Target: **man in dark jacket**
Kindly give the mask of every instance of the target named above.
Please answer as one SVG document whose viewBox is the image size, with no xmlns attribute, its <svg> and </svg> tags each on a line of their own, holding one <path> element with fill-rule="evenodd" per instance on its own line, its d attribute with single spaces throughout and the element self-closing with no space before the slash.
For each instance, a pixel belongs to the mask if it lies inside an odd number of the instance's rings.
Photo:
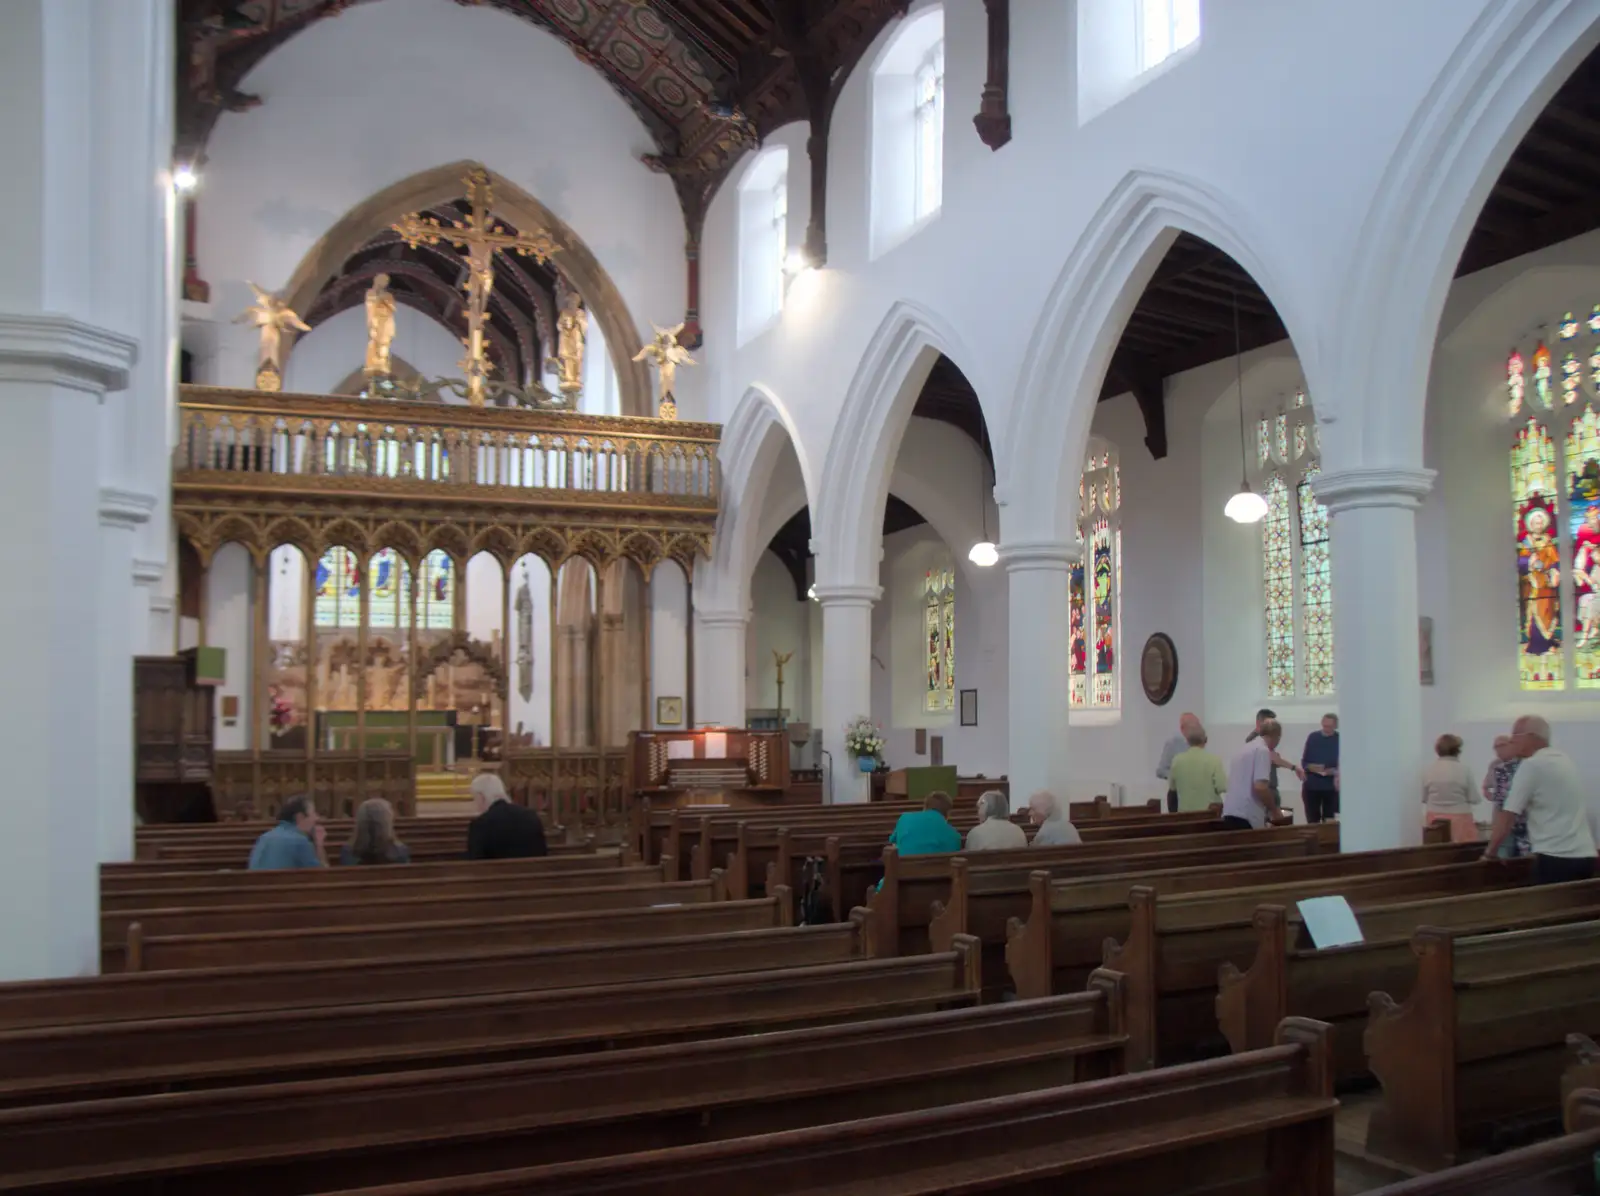
<svg viewBox="0 0 1600 1196">
<path fill-rule="evenodd" d="M 467 859 L 504 859 L 542 857 L 549 854 L 543 828 L 537 813 L 510 801 L 500 777 L 493 773 L 481 773 L 473 781 L 471 787 L 477 815 L 468 826 Z"/>
</svg>

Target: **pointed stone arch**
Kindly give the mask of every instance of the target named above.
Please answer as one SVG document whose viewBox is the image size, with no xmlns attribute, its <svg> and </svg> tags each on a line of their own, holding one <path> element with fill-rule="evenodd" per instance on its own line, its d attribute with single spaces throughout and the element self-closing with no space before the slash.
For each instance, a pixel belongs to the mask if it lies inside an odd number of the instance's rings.
<svg viewBox="0 0 1600 1196">
<path fill-rule="evenodd" d="M 1172 242 L 1183 231 L 1205 239 L 1248 271 L 1272 302 L 1309 371 L 1305 355 L 1316 347 L 1296 334 L 1305 327 L 1298 298 L 1245 231 L 1253 222 L 1232 200 L 1191 179 L 1167 172 L 1134 170 L 1124 176 L 1097 210 L 1059 274 L 1030 338 L 997 465 L 1002 536 L 1008 545 L 1071 542 L 1076 515 L 1078 471 L 1071 463 L 1082 462 L 1094 409 L 1109 363 L 1132 311 Z"/>
<path fill-rule="evenodd" d="M 893 303 L 872 337 L 852 379 L 831 442 L 813 508 L 813 532 L 818 548 L 817 585 L 876 585 L 882 526 L 892 469 L 917 398 L 930 370 L 941 354 L 952 359 L 975 388 L 987 422 L 993 414 L 983 402 L 989 390 L 973 367 L 976 360 L 952 325 L 941 316 L 907 299 Z"/>
<path fill-rule="evenodd" d="M 1448 59 L 1391 154 L 1359 234 L 1336 311 L 1332 342 L 1346 349 L 1327 364 L 1339 374 L 1328 390 L 1348 398 L 1350 415 L 1324 432 L 1328 456 L 1343 465 L 1421 467 L 1426 393 L 1439 324 L 1460 257 L 1487 197 L 1519 142 L 1576 66 L 1600 43 L 1600 0 L 1505 0 L 1485 7 Z"/>
<path fill-rule="evenodd" d="M 529 192 L 480 163 L 461 161 L 435 167 L 395 182 L 350 209 L 309 250 L 282 291 L 291 310 L 305 311 L 353 253 L 404 215 L 452 201 L 465 193 L 463 180 L 470 170 L 483 169 L 489 176 L 494 194 L 494 209 L 522 231 L 545 230 L 560 247 L 555 261 L 578 291 L 603 334 L 617 375 L 622 415 L 655 416 L 649 374 L 644 364 L 632 360 L 642 346 L 637 326 L 617 286 L 579 235 Z"/>
</svg>

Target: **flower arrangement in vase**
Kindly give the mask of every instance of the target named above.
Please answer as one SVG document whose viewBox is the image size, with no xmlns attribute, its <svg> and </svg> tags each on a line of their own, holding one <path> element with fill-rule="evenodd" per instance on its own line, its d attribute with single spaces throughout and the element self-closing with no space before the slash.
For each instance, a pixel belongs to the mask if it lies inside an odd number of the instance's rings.
<svg viewBox="0 0 1600 1196">
<path fill-rule="evenodd" d="M 847 753 L 855 758 L 860 772 L 869 773 L 875 770 L 885 745 L 882 729 L 865 715 L 853 719 L 845 728 L 845 745 Z"/>
</svg>

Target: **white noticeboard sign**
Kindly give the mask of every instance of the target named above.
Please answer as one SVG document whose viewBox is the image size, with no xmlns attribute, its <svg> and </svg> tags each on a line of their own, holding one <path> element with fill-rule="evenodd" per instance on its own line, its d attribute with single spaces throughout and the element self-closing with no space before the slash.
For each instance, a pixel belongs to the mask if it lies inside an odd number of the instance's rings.
<svg viewBox="0 0 1600 1196">
<path fill-rule="evenodd" d="M 1298 904 L 1299 913 L 1315 947 L 1321 949 L 1360 943 L 1365 940 L 1353 911 L 1345 897 L 1335 895 L 1302 900 Z"/>
</svg>

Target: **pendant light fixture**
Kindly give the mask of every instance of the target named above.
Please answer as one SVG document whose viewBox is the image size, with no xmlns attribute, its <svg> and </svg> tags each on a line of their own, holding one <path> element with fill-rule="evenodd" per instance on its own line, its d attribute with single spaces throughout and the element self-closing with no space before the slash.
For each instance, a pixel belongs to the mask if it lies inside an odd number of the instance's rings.
<svg viewBox="0 0 1600 1196">
<path fill-rule="evenodd" d="M 1226 517 L 1240 524 L 1253 524 L 1261 521 L 1268 514 L 1268 506 L 1264 498 L 1250 488 L 1247 478 L 1247 452 L 1242 375 L 1242 347 L 1236 289 L 1233 293 L 1233 321 L 1235 337 L 1235 355 L 1241 449 L 1241 488 L 1227 502 L 1224 511 Z"/>
<path fill-rule="evenodd" d="M 982 539 L 973 545 L 969 551 L 969 561 L 979 567 L 987 568 L 993 566 L 998 562 L 999 556 L 996 545 L 988 538 L 987 527 L 987 508 L 988 496 L 980 486 L 980 514 L 982 529 Z M 981 423 L 981 450 L 986 462 L 988 457 L 988 444 L 986 423 Z M 982 417 L 980 410 L 980 422 Z"/>
</svg>

